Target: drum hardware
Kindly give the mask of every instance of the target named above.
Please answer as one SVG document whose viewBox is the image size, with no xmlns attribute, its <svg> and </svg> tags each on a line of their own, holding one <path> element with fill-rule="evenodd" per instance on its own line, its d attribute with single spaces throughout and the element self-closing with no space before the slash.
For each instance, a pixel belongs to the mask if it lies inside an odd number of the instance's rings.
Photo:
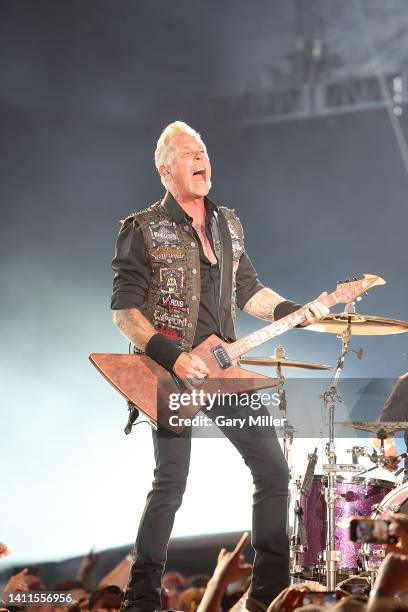
<svg viewBox="0 0 408 612">
<path fill-rule="evenodd" d="M 408 470 L 405 466 L 397 470 L 398 464 L 402 459 L 407 459 L 408 453 L 402 453 L 396 456 L 389 457 L 385 453 L 384 441 L 388 438 L 394 437 L 397 432 L 403 430 L 407 430 L 408 426 L 407 422 L 351 421 L 346 421 L 341 424 L 354 429 L 371 432 L 381 443 L 380 453 L 375 450 L 371 452 L 365 447 L 357 447 L 366 450 L 360 453 L 368 457 L 374 466 L 363 471 L 361 474 L 364 474 L 381 467 L 394 471 L 395 475 L 398 476 L 404 472 L 404 479 L 408 477 Z"/>
<path fill-rule="evenodd" d="M 395 472 L 395 475 L 398 476 L 402 474 L 403 472 L 404 476 L 402 482 L 403 484 L 407 482 L 408 480 L 408 468 L 406 467 L 402 467 Z M 407 454 L 405 453 L 404 453 L 405 455 Z M 401 457 L 403 456 L 402 454 Z"/>
<path fill-rule="evenodd" d="M 362 574 L 358 574 L 360 575 L 350 577 L 344 580 L 337 585 L 337 588 L 347 592 L 349 595 L 366 598 L 369 595 L 371 588 L 370 582 L 367 576 L 363 576 Z"/>
<path fill-rule="evenodd" d="M 308 464 L 303 478 L 301 482 L 299 480 L 295 482 L 297 498 L 295 502 L 294 513 L 294 523 L 290 549 L 291 553 L 291 570 L 294 575 L 298 576 L 302 575 L 303 568 L 299 560 L 299 556 L 308 550 L 307 534 L 304 522 L 304 511 L 300 503 L 300 494 L 307 498 L 310 494 L 313 481 L 315 467 L 318 459 L 316 446 L 313 453 L 308 454 Z"/>
<path fill-rule="evenodd" d="M 369 493 L 368 486 L 367 482 L 366 482 L 363 488 L 363 491 L 364 497 L 368 497 Z"/>
<path fill-rule="evenodd" d="M 293 360 L 286 358 L 284 347 L 282 345 L 278 345 L 275 350 L 274 354 L 270 357 L 244 357 L 240 358 L 240 363 L 250 365 L 257 365 L 267 367 L 274 367 L 296 369 L 321 370 L 329 370 L 333 369 L 332 366 L 311 362 L 297 360 Z"/>
<path fill-rule="evenodd" d="M 290 482 L 294 480 L 292 454 L 294 431 L 294 427 L 289 423 L 287 416 L 287 407 L 286 392 L 284 386 L 285 378 L 282 372 L 281 361 L 276 361 L 276 370 L 278 382 L 276 388 L 279 398 L 279 409 L 281 412 L 284 420 L 283 435 L 283 452 L 289 468 L 289 476 Z M 275 350 L 275 354 L 281 359 L 283 359 L 285 354 L 283 346 L 279 345 Z"/>
<path fill-rule="evenodd" d="M 400 456 L 397 456 L 390 458 L 384 455 L 378 453 L 375 451 L 372 453 L 368 453 L 367 456 L 374 464 L 373 466 L 364 470 L 360 472 L 360 476 L 366 474 L 381 467 L 393 472 L 397 475 L 396 468 L 397 468 L 396 461 L 400 462 Z"/>
<path fill-rule="evenodd" d="M 368 468 L 360 472 L 363 474 L 373 470 L 379 467 L 392 467 L 395 459 L 400 459 L 405 456 L 402 454 L 392 458 L 387 457 L 386 455 L 381 452 L 379 454 L 376 450 L 372 451 L 367 447 L 361 446 L 355 446 L 351 449 L 347 449 L 347 452 L 352 454 L 352 460 L 353 464 L 358 465 L 358 458 L 361 456 L 365 456 L 369 458 L 371 462 L 375 464 L 374 467 Z"/>
<path fill-rule="evenodd" d="M 336 503 L 335 520 L 335 538 L 336 548 L 343 554 L 328 560 L 337 563 L 337 575 L 339 580 L 345 577 L 361 572 L 364 566 L 364 560 L 362 556 L 362 545 L 358 543 L 349 541 L 349 518 L 356 515 L 361 516 L 369 516 L 372 512 L 373 505 L 380 504 L 384 498 L 394 488 L 394 483 L 384 480 L 363 478 L 353 475 L 343 476 L 337 475 L 334 495 Z M 312 576 L 319 576 L 323 584 L 327 581 L 327 558 L 323 559 L 323 551 L 326 543 L 327 521 L 327 507 L 325 499 L 325 489 L 327 485 L 327 475 L 314 475 L 311 490 L 308 497 L 300 495 L 300 504 L 303 510 L 302 521 L 305 529 L 308 546 L 306 552 L 299 552 L 296 558 L 298 571 L 300 567 L 303 577 Z"/>
<path fill-rule="evenodd" d="M 299 577 L 303 575 L 303 568 L 299 562 L 299 555 L 307 551 L 307 537 L 306 530 L 303 519 L 304 514 L 303 509 L 300 504 L 299 499 L 295 501 L 294 513 L 295 517 L 294 519 L 293 534 L 291 538 L 291 544 L 290 548 L 291 552 L 291 574 Z"/>
<path fill-rule="evenodd" d="M 403 321 L 380 316 L 364 315 L 346 307 L 344 313 L 331 313 L 316 323 L 305 327 L 306 330 L 333 333 L 340 336 L 350 325 L 352 335 L 386 335 L 404 333 L 408 332 L 408 323 Z"/>
<path fill-rule="evenodd" d="M 361 474 L 362 466 L 358 464 L 323 464 L 323 471 L 326 473 L 349 472 L 352 473 Z"/>
<path fill-rule="evenodd" d="M 284 347 L 279 344 L 275 349 L 274 354 L 270 357 L 244 357 L 240 358 L 240 364 L 255 365 L 267 367 L 275 367 L 278 381 L 276 391 L 279 396 L 279 408 L 285 421 L 283 429 L 283 449 L 284 455 L 289 467 L 290 481 L 294 483 L 293 464 L 292 458 L 293 448 L 293 439 L 295 430 L 288 420 L 286 414 L 287 404 L 285 386 L 285 377 L 282 372 L 282 368 L 316 370 L 331 370 L 333 366 L 306 361 L 287 359 Z"/>
<path fill-rule="evenodd" d="M 328 462 L 322 467 L 327 477 L 327 487 L 325 493 L 327 516 L 327 531 L 325 555 L 326 579 L 327 591 L 335 590 L 337 567 L 341 560 L 336 549 L 335 538 L 335 532 L 336 498 L 335 491 L 337 472 L 342 471 L 358 471 L 361 475 L 361 466 L 358 466 L 358 451 L 353 452 L 355 461 L 349 466 L 342 464 L 337 464 L 334 433 L 334 416 L 336 404 L 342 401 L 338 389 L 338 383 L 343 369 L 346 355 L 350 352 L 354 352 L 358 359 L 362 359 L 362 349 L 355 351 L 350 348 L 351 335 L 381 335 L 408 332 L 408 323 L 401 321 L 378 317 L 359 315 L 356 311 L 354 302 L 346 304 L 343 314 L 331 314 L 317 323 L 306 328 L 310 330 L 323 331 L 337 334 L 341 341 L 341 350 L 330 386 L 326 390 L 322 397 L 325 411 L 328 416 L 329 440 L 326 445 L 326 455 Z M 381 423 L 381 429 L 377 426 L 380 436 L 389 436 L 387 431 L 382 431 L 384 423 Z M 384 461 L 384 442 L 382 441 L 381 461 Z M 367 491 L 365 496 L 369 496 Z"/>
<path fill-rule="evenodd" d="M 336 480 L 336 476 L 338 471 L 337 460 L 335 448 L 334 425 L 334 417 L 336 404 L 342 401 L 341 397 L 338 391 L 338 384 L 344 365 L 345 358 L 350 349 L 351 331 L 351 315 L 355 313 L 354 303 L 346 304 L 345 311 L 349 316 L 347 324 L 341 333 L 341 351 L 337 361 L 335 372 L 330 385 L 323 394 L 323 401 L 326 414 L 328 414 L 329 426 L 329 439 L 326 445 L 326 456 L 329 462 L 323 468 L 324 472 L 327 476 L 327 486 L 325 494 L 327 514 L 327 531 L 326 546 L 324 558 L 326 566 L 326 586 L 328 591 L 334 591 L 336 586 L 336 576 L 337 566 L 341 559 L 336 549 L 335 536 L 335 522 L 336 500 L 335 494 Z"/>
<path fill-rule="evenodd" d="M 364 517 L 371 512 L 381 513 L 382 502 L 389 498 L 394 487 L 392 482 L 359 478 L 361 474 L 386 464 L 387 459 L 384 452 L 384 440 L 400 429 L 408 429 L 408 423 L 371 423 L 347 422 L 343 424 L 375 433 L 381 441 L 381 450 L 370 453 L 368 448 L 356 445 L 348 451 L 352 454 L 352 464 L 337 463 L 334 430 L 334 416 L 337 403 L 343 401 L 337 388 L 343 368 L 346 355 L 352 351 L 359 360 L 363 355 L 363 349 L 354 350 L 350 348 L 351 335 L 382 335 L 408 332 L 408 323 L 394 319 L 357 313 L 354 302 L 346 305 L 343 313 L 330 314 L 316 324 L 307 326 L 306 329 L 337 334 L 341 341 L 341 349 L 332 379 L 322 398 L 328 421 L 329 437 L 325 450 L 327 462 L 323 467 L 323 476 L 314 476 L 315 463 L 311 465 L 311 456 L 317 456 L 316 451 L 308 456 L 308 466 L 302 481 L 298 479 L 294 484 L 299 497 L 295 503 L 294 531 L 291 541 L 292 565 L 292 576 L 313 577 L 325 582 L 328 590 L 333 591 L 336 586 L 336 576 L 362 575 L 364 565 L 367 574 L 373 575 L 372 565 L 359 544 L 349 542 L 347 523 L 343 518 L 356 514 Z M 286 415 L 286 398 L 281 367 L 327 370 L 331 368 L 322 364 L 288 360 L 282 347 L 278 347 L 272 357 L 244 358 L 240 361 L 247 364 L 276 367 L 279 378 L 282 410 Z M 284 456 L 291 458 L 294 429 L 289 425 L 284 434 Z M 359 456 L 366 456 L 376 465 L 368 470 L 362 470 L 363 466 L 359 464 Z M 378 558 L 383 556 L 384 550 L 370 552 L 372 557 Z M 340 471 L 356 475 L 346 479 L 338 475 Z M 391 504 L 390 511 L 401 510 L 400 504 Z M 408 479 L 408 461 L 404 476 Z"/>
<path fill-rule="evenodd" d="M 383 442 L 386 438 L 394 437 L 399 431 L 408 429 L 408 422 L 394 421 L 345 421 L 340 423 L 343 426 L 372 433 Z"/>
<path fill-rule="evenodd" d="M 394 487 L 384 497 L 371 514 L 371 519 L 378 519 L 389 520 L 392 513 L 397 513 L 408 514 L 408 484 L 405 483 Z M 385 549 L 381 545 L 373 544 L 365 544 L 363 550 L 364 556 L 365 569 L 369 574 L 373 583 L 379 569 L 381 563 L 386 553 Z"/>
<path fill-rule="evenodd" d="M 317 452 L 318 448 L 316 447 L 313 453 L 308 454 L 308 463 L 304 477 L 300 486 L 300 493 L 307 497 L 310 495 L 313 479 L 316 464 L 318 459 Z"/>
<path fill-rule="evenodd" d="M 354 446 L 350 449 L 347 449 L 346 453 L 351 453 L 352 455 L 352 463 L 354 464 L 358 464 L 358 458 L 361 456 L 367 456 L 368 450 L 368 448 L 363 446 Z"/>
<path fill-rule="evenodd" d="M 385 551 L 384 549 L 380 549 L 382 550 L 373 551 L 373 555 L 378 557 L 382 559 L 385 557 Z"/>
</svg>

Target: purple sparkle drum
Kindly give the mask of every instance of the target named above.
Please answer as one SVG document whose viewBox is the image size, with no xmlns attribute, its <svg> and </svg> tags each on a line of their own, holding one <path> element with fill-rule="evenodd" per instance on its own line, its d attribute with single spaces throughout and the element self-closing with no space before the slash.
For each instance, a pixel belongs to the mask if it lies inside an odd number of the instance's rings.
<svg viewBox="0 0 408 612">
<path fill-rule="evenodd" d="M 391 513 L 400 513 L 408 515 L 408 482 L 393 488 L 376 507 L 371 515 L 371 519 L 376 519 L 389 520 Z M 385 555 L 385 549 L 382 545 L 368 544 L 364 545 L 365 565 L 365 571 L 377 573 L 380 565 Z"/>
<path fill-rule="evenodd" d="M 381 502 L 394 486 L 390 481 L 350 476 L 345 477 L 337 476 L 336 481 L 335 541 L 336 550 L 340 551 L 340 560 L 338 564 L 339 573 L 348 575 L 362 569 L 364 564 L 362 544 L 349 541 L 349 520 L 351 516 L 367 516 L 371 515 L 375 506 Z M 326 547 L 327 518 L 326 513 L 325 491 L 327 484 L 326 476 L 315 475 L 313 481 L 309 497 L 301 495 L 300 504 L 303 511 L 303 518 L 307 539 L 307 551 L 299 555 L 299 561 L 306 575 L 316 575 L 323 566 L 322 553 Z"/>
</svg>

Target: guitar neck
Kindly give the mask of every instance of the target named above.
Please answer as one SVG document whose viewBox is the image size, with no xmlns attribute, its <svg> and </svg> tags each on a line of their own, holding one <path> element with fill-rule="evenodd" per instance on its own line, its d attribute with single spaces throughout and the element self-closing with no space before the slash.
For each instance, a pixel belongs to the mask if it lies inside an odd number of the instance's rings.
<svg viewBox="0 0 408 612">
<path fill-rule="evenodd" d="M 253 332 L 232 343 L 226 347 L 229 355 L 231 359 L 235 359 L 266 342 L 272 338 L 282 334 L 289 330 L 306 321 L 306 316 L 305 314 L 306 308 L 302 307 L 293 313 L 282 318 L 277 321 L 267 325 L 259 330 Z M 334 292 L 323 297 L 319 300 L 329 308 L 338 303 Z"/>
</svg>

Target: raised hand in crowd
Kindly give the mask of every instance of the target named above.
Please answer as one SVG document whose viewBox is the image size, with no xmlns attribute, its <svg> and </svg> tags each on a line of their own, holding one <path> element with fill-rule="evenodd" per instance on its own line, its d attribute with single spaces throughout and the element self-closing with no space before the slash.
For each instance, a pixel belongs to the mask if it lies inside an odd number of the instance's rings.
<svg viewBox="0 0 408 612">
<path fill-rule="evenodd" d="M 303 605 L 303 601 L 304 593 L 311 591 L 306 585 L 298 584 L 300 585 L 293 585 L 286 588 L 272 601 L 268 608 L 268 612 L 292 612 Z"/>
<path fill-rule="evenodd" d="M 29 590 L 29 585 L 27 584 L 26 577 L 28 573 L 28 569 L 24 568 L 16 574 L 11 577 L 6 584 L 3 591 L 10 592 L 19 591 L 24 592 Z"/>
<path fill-rule="evenodd" d="M 89 590 L 91 574 L 94 570 L 97 563 L 100 557 L 100 553 L 95 553 L 92 548 L 87 555 L 83 557 L 78 568 L 76 576 L 78 580 L 82 581 Z"/>
<path fill-rule="evenodd" d="M 396 552 L 401 554 L 408 555 L 408 516 L 403 514 L 393 514 L 390 519 L 391 521 L 389 528 L 389 533 L 397 537 L 399 541 L 396 545 L 391 546 L 391 545 L 387 547 L 389 551 Z"/>
<path fill-rule="evenodd" d="M 389 609 L 386 605 L 388 599 L 393 598 L 398 592 L 408 590 L 408 556 L 394 553 L 389 553 L 384 560 L 380 567 L 378 575 L 373 588 L 370 594 L 367 610 L 371 612 Z"/>
<path fill-rule="evenodd" d="M 250 564 L 246 563 L 242 552 L 249 540 L 249 533 L 245 532 L 240 539 L 235 548 L 232 552 L 227 552 L 225 548 L 221 548 L 217 561 L 217 565 L 213 576 L 216 576 L 223 580 L 226 584 L 237 581 L 251 573 L 252 567 Z"/>
<path fill-rule="evenodd" d="M 250 564 L 246 563 L 242 553 L 249 540 L 249 535 L 246 531 L 240 539 L 235 548 L 232 552 L 227 552 L 225 548 L 222 548 L 218 556 L 217 563 L 213 576 L 209 581 L 202 600 L 197 608 L 197 612 L 218 612 L 226 588 L 229 583 L 234 582 L 251 573 L 252 568 Z"/>
<path fill-rule="evenodd" d="M 0 558 L 7 556 L 11 554 L 11 552 L 7 545 L 3 543 L 0 542 Z"/>
<path fill-rule="evenodd" d="M 99 581 L 98 588 L 106 586 L 113 585 L 118 586 L 121 590 L 125 590 L 129 576 L 129 573 L 132 562 L 132 555 L 129 553 L 109 572 Z"/>
</svg>

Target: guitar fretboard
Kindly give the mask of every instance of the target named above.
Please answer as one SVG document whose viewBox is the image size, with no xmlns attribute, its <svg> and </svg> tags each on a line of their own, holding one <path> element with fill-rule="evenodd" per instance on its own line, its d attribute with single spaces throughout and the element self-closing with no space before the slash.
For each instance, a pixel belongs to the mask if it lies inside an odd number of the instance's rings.
<svg viewBox="0 0 408 612">
<path fill-rule="evenodd" d="M 238 358 L 249 351 L 266 342 L 272 338 L 282 334 L 289 330 L 306 321 L 305 311 L 305 307 L 303 307 L 293 313 L 286 316 L 281 319 L 247 335 L 227 346 L 226 349 L 230 358 L 234 359 Z M 334 292 L 319 299 L 328 307 L 334 306 L 338 301 Z"/>
</svg>

